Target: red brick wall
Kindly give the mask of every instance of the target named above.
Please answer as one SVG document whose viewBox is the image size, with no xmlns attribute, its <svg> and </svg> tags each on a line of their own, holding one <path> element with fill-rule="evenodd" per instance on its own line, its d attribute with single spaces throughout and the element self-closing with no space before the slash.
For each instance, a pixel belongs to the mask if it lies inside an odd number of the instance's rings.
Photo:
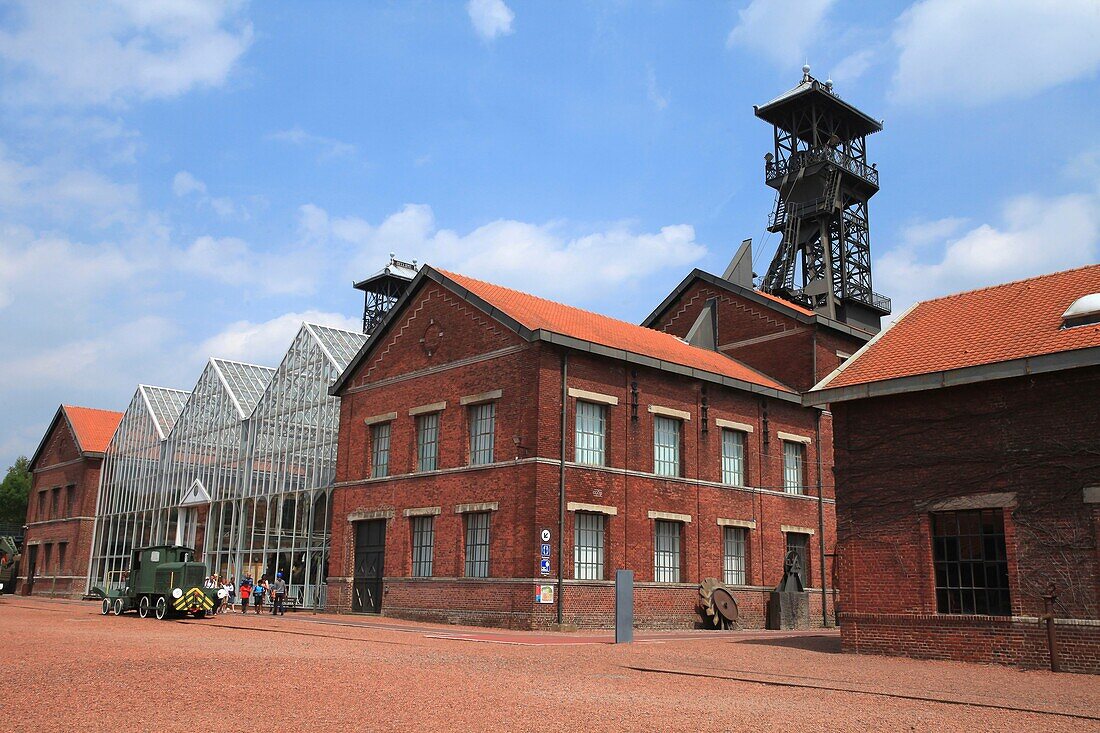
<svg viewBox="0 0 1100 733">
<path fill-rule="evenodd" d="M 1089 368 L 835 404 L 839 536 L 837 549 L 843 638 L 846 649 L 981 661 L 1003 661 L 1024 666 L 1046 666 L 1044 637 L 1035 618 L 1043 612 L 1042 596 L 1053 582 L 1058 598 L 1055 616 L 1077 623 L 1057 628 L 1071 639 L 1068 665 L 1079 670 L 1098 670 L 1100 641 L 1100 505 L 1084 503 L 1083 487 L 1100 485 L 1100 411 L 1083 407 L 1100 404 L 1100 368 Z M 988 493 L 1015 493 L 1015 505 L 1004 509 L 1012 614 L 1030 620 L 1014 623 L 1005 618 L 948 616 L 936 614 L 929 513 L 917 503 Z"/>
</svg>

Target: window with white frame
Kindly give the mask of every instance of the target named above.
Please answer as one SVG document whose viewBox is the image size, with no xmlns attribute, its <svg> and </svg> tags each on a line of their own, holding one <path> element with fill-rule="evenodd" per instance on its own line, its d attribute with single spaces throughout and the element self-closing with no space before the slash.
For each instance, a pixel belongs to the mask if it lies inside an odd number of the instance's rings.
<svg viewBox="0 0 1100 733">
<path fill-rule="evenodd" d="M 661 476 L 680 476 L 680 446 L 681 422 L 677 419 L 663 416 L 655 415 L 654 420 L 654 473 Z"/>
<path fill-rule="evenodd" d="M 438 469 L 438 456 L 439 426 L 440 412 L 418 415 L 416 422 L 417 432 L 417 465 L 418 471 L 432 471 Z"/>
<path fill-rule="evenodd" d="M 576 404 L 575 447 L 575 461 L 582 464 L 602 466 L 606 464 L 606 447 L 607 405 L 578 400 Z"/>
<path fill-rule="evenodd" d="M 489 577 L 489 528 L 490 512 L 485 512 L 466 513 L 465 576 L 479 578 Z"/>
<path fill-rule="evenodd" d="M 803 466 L 805 449 L 802 443 L 791 441 L 783 441 L 783 465 L 784 491 L 789 494 L 804 494 Z"/>
<path fill-rule="evenodd" d="M 472 405 L 469 409 L 470 443 L 470 465 L 483 465 L 492 463 L 494 458 L 495 418 L 495 402 L 487 402 L 482 404 Z"/>
<path fill-rule="evenodd" d="M 677 522 L 664 520 L 655 520 L 654 566 L 654 581 L 659 582 L 679 583 L 680 579 L 680 542 L 681 524 Z"/>
<path fill-rule="evenodd" d="M 390 449 L 390 440 L 391 426 L 389 422 L 382 422 L 371 426 L 372 457 L 371 472 L 371 478 L 388 476 L 388 465 Z"/>
<path fill-rule="evenodd" d="M 574 578 L 584 580 L 604 580 L 604 528 L 605 518 L 603 514 L 584 512 L 577 512 L 574 517 L 575 531 Z"/>
<path fill-rule="evenodd" d="M 742 527 L 725 526 L 723 534 L 723 560 L 724 582 L 728 585 L 743 585 L 747 584 L 746 575 L 746 542 L 747 530 Z"/>
<path fill-rule="evenodd" d="M 723 428 L 722 433 L 722 443 L 721 464 L 722 483 L 729 485 L 740 486 L 745 485 L 745 433 L 738 430 Z"/>
<path fill-rule="evenodd" d="M 412 543 L 412 576 L 417 577 L 431 577 L 433 568 L 434 534 L 434 516 L 411 517 Z"/>
</svg>

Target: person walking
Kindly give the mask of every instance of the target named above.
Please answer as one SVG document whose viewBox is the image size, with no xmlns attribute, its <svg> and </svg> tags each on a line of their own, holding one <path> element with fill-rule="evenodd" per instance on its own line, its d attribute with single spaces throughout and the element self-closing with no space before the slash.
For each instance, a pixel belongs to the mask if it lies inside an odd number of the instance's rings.
<svg viewBox="0 0 1100 733">
<path fill-rule="evenodd" d="M 247 576 L 242 582 L 239 590 L 241 602 L 241 614 L 247 614 L 249 602 L 252 590 L 252 582 L 250 576 Z"/>
<path fill-rule="evenodd" d="M 234 578 L 230 577 L 228 578 L 222 578 L 222 587 L 225 592 L 225 600 L 222 609 L 222 613 L 226 613 L 231 612 L 235 603 L 235 597 L 236 591 Z"/>
<path fill-rule="evenodd" d="M 212 615 L 216 615 L 223 601 L 221 594 L 216 591 L 220 591 L 221 587 L 216 574 L 212 574 L 206 578 L 203 585 L 204 589 L 215 591 L 214 596 L 214 603 L 212 611 Z"/>
<path fill-rule="evenodd" d="M 272 615 L 285 615 L 285 599 L 287 587 L 283 577 L 282 572 L 278 572 L 275 580 L 271 587 L 273 599 L 272 604 Z"/>
<path fill-rule="evenodd" d="M 256 615 L 262 613 L 262 609 L 267 590 L 267 583 L 266 576 L 262 576 L 260 580 L 254 584 L 252 591 L 252 598 Z"/>
</svg>

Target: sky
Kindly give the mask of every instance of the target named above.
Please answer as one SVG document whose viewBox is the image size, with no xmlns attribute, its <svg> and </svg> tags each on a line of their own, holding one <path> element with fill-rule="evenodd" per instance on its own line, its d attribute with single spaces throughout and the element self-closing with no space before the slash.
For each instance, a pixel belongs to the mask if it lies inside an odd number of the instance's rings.
<svg viewBox="0 0 1100 733">
<path fill-rule="evenodd" d="M 763 184 L 763 155 L 771 149 L 771 130 L 751 109 L 799 83 L 804 62 L 844 98 L 886 124 L 867 144 L 883 186 L 870 204 L 874 288 L 893 298 L 896 313 L 920 299 L 1100 261 L 1100 5 L 1093 0 L 921 0 L 917 2 L 840 2 L 835 0 L 629 1 L 184 2 L 180 0 L 106 0 L 0 2 L 0 468 L 33 452 L 59 403 L 124 410 L 138 383 L 190 389 L 210 356 L 276 366 L 302 321 L 358 329 L 363 297 L 350 284 L 379 270 L 393 253 L 639 323 L 694 266 L 720 274 L 742 239 L 753 237 L 756 272 L 764 273 L 778 240 L 764 230 L 775 192 Z"/>
</svg>

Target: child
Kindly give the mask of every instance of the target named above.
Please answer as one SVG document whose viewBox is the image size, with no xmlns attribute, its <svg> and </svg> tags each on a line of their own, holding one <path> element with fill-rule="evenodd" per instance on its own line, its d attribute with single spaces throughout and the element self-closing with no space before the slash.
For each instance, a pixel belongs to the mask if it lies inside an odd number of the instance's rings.
<svg viewBox="0 0 1100 733">
<path fill-rule="evenodd" d="M 254 609 L 256 614 L 262 613 L 262 609 L 267 588 L 266 576 L 264 576 L 252 587 L 252 596 Z"/>
<path fill-rule="evenodd" d="M 246 577 L 242 582 L 239 589 L 241 604 L 241 613 L 247 614 L 249 601 L 252 589 L 251 578 Z"/>
</svg>

